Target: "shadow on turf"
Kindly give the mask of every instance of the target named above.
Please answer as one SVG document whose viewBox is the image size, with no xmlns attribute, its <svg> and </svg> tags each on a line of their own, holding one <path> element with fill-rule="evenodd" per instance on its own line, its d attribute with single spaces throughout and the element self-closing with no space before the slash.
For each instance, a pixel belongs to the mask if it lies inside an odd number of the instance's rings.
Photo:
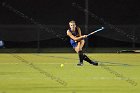
<svg viewBox="0 0 140 93">
<path fill-rule="evenodd" d="M 117 77 L 121 78 L 120 79 L 125 81 L 130 84 L 134 86 L 137 86 L 138 84 L 138 83 L 128 77 L 126 77 L 122 74 L 121 74 L 118 72 L 105 65 L 102 63 L 100 64 L 103 69 L 116 76 Z"/>
<path fill-rule="evenodd" d="M 137 86 L 137 82 L 136 82 L 133 80 L 127 77 L 125 77 L 125 76 L 110 68 L 107 66 L 132 66 L 134 65 L 125 64 L 117 63 L 107 62 L 103 62 L 97 61 L 99 62 L 101 67 L 110 73 L 116 76 L 117 77 L 121 78 L 121 79 L 126 81 L 128 83 L 134 86 Z M 56 58 L 69 59 L 77 60 L 79 59 L 69 58 L 64 57 L 52 56 L 43 56 L 44 57 L 49 57 Z M 35 54 L 34 55 L 39 56 L 43 57 L 41 56 L 43 55 Z"/>
<path fill-rule="evenodd" d="M 45 75 L 45 76 L 50 78 L 56 82 L 57 82 L 62 85 L 65 86 L 67 86 L 67 82 L 66 82 L 58 77 L 57 77 L 50 73 L 46 71 L 45 71 L 32 63 L 19 56 L 15 54 L 12 54 L 13 57 L 26 64 L 32 68 L 36 70 L 40 73 Z"/>
<path fill-rule="evenodd" d="M 133 66 L 135 65 L 125 64 L 113 62 L 106 62 L 96 61 L 99 62 L 99 65 L 102 63 L 106 64 L 106 66 Z M 66 59 L 79 60 L 79 59 L 74 58 L 70 58 L 57 56 L 45 56 L 38 54 L 32 54 L 37 56 L 46 57 L 57 58 Z"/>
</svg>

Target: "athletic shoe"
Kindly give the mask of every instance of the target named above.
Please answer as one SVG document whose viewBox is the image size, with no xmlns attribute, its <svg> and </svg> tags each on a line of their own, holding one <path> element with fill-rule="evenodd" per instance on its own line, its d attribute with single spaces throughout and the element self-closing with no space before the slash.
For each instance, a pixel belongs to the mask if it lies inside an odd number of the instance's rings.
<svg viewBox="0 0 140 93">
<path fill-rule="evenodd" d="M 77 66 L 83 66 L 83 64 L 82 63 L 78 63 Z"/>
<path fill-rule="evenodd" d="M 92 61 L 92 65 L 98 66 L 98 62 L 96 62 Z"/>
</svg>

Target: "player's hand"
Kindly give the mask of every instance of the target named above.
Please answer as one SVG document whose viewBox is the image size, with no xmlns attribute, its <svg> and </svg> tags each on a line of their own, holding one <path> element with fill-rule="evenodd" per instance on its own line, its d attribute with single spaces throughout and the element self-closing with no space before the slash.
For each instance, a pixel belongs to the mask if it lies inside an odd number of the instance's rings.
<svg viewBox="0 0 140 93">
<path fill-rule="evenodd" d="M 87 35 L 84 35 L 81 37 L 86 38 L 87 38 Z"/>
</svg>

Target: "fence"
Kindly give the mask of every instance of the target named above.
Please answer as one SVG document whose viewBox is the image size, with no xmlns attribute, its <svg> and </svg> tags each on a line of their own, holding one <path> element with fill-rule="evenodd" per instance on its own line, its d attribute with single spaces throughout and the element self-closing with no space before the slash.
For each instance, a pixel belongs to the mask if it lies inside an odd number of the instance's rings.
<svg viewBox="0 0 140 93">
<path fill-rule="evenodd" d="M 69 42 L 69 38 L 66 34 L 66 30 L 69 28 L 67 26 L 55 25 L 44 25 L 40 26 L 32 25 L 1 25 L 0 28 L 0 37 L 4 42 L 4 46 L 6 49 L 11 48 L 33 48 L 38 50 L 42 48 L 70 48 L 71 46 Z M 113 48 L 118 47 L 120 48 L 125 47 L 134 49 L 140 47 L 140 30 L 139 32 L 140 26 L 138 25 L 124 25 L 119 26 L 113 25 L 113 27 L 112 28 L 108 27 L 105 27 L 105 29 L 103 31 L 99 32 L 94 35 L 89 37 L 87 41 L 88 43 L 89 44 L 85 47 L 88 48 L 93 48 L 91 47 L 98 48 L 102 47 L 105 48 Z M 97 25 L 90 26 L 92 25 L 88 26 L 88 33 L 89 33 L 103 26 Z M 78 26 L 81 27 L 82 33 L 85 34 L 84 26 Z"/>
</svg>

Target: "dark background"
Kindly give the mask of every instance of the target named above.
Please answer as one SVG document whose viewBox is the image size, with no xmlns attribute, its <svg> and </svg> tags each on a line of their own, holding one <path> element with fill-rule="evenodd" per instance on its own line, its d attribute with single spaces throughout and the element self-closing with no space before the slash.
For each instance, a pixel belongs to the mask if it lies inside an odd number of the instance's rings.
<svg viewBox="0 0 140 93">
<path fill-rule="evenodd" d="M 1 0 L 0 3 L 1 3 L 0 10 L 0 23 L 1 27 L 0 29 L 1 35 L 1 39 L 5 41 L 5 46 L 8 48 L 14 48 L 43 47 L 41 48 L 50 47 L 70 47 L 69 40 L 65 33 L 68 28 L 68 22 L 71 20 L 75 20 L 77 23 L 82 29 L 83 33 L 85 33 L 85 27 L 84 29 L 85 23 L 85 13 L 72 5 L 75 3 L 84 8 L 85 8 L 85 0 Z M 130 25 L 137 26 L 136 30 L 140 23 L 140 11 L 139 13 L 140 8 L 139 6 L 140 4 L 138 0 L 87 0 L 89 1 L 88 6 L 90 11 L 95 14 L 99 17 L 103 19 L 107 22 L 113 25 L 126 26 L 126 29 Z M 64 34 L 63 37 L 66 40 L 56 37 L 41 39 L 42 35 L 46 35 L 46 37 L 48 37 L 53 34 L 49 33 L 45 33 L 45 34 L 41 31 L 44 29 L 37 28 L 38 30 L 34 32 L 36 36 L 36 40 L 32 40 L 32 38 L 29 40 L 24 41 L 24 39 L 18 41 L 19 37 L 19 35 L 17 38 L 17 31 L 21 31 L 20 35 L 23 34 L 20 37 L 28 39 L 26 33 L 23 33 L 27 30 L 25 29 L 29 30 L 27 26 L 36 26 L 32 28 L 38 27 L 37 26 L 29 20 L 18 15 L 2 5 L 3 3 L 7 4 L 11 6 L 17 10 L 21 12 L 30 18 L 32 18 L 37 22 L 38 22 L 43 25 L 53 25 L 52 28 L 55 28 L 55 26 L 62 26 L 60 33 Z M 140 47 L 139 42 L 132 42 L 134 41 L 132 40 L 126 40 L 124 41 L 120 39 L 114 39 L 107 37 L 103 37 L 97 34 L 93 37 L 88 38 L 89 43 L 87 44 L 91 47 L 129 47 Z M 88 24 L 89 26 L 94 25 L 94 26 L 99 25 L 104 26 L 104 23 L 101 22 L 97 19 L 89 15 L 88 18 Z M 11 30 L 10 26 L 14 26 L 16 28 L 15 26 L 19 27 L 19 25 L 22 25 L 22 28 L 13 30 L 12 35 L 14 37 L 10 37 L 12 33 L 8 34 Z M 129 33 L 128 30 L 124 30 L 124 32 Z M 137 41 L 139 40 L 139 35 L 137 34 L 138 39 Z M 8 31 L 5 35 L 4 31 Z M 5 28 L 3 31 L 3 26 L 5 26 Z M 16 36 L 17 40 L 11 38 L 15 38 Z M 137 30 L 137 33 L 139 33 L 139 30 Z M 116 36 L 116 33 L 112 34 Z M 94 43 L 92 42 L 93 40 L 94 38 Z M 29 31 L 33 30 L 35 29 L 32 29 Z M 4 37 L 8 37 L 8 39 L 6 38 Z M 20 30 L 23 29 L 24 27 L 24 30 Z M 118 38 L 120 38 L 119 35 Z M 96 29 L 98 28 L 93 28 Z"/>
<path fill-rule="evenodd" d="M 72 3 L 76 3 L 83 7 L 85 7 L 85 0 L 19 0 L 4 0 L 2 1 L 6 2 L 15 8 L 28 16 L 33 18 L 43 24 L 47 24 L 66 25 L 68 21 L 72 19 L 76 20 L 79 24 L 84 24 L 84 18 L 85 16 L 83 12 L 72 6 Z M 140 11 L 139 13 L 140 8 L 139 6 L 140 4 L 138 0 L 89 0 L 89 11 L 93 12 L 94 13 L 108 22 L 109 22 L 112 24 L 140 24 Z M 0 24 L 31 24 L 31 23 L 23 19 L 17 15 L 13 13 L 12 13 L 5 8 L 4 7 L 0 7 L 0 12 L 1 10 L 0 17 Z M 98 21 L 91 18 L 89 18 L 90 20 L 89 24 L 94 24 L 94 21 Z"/>
</svg>

